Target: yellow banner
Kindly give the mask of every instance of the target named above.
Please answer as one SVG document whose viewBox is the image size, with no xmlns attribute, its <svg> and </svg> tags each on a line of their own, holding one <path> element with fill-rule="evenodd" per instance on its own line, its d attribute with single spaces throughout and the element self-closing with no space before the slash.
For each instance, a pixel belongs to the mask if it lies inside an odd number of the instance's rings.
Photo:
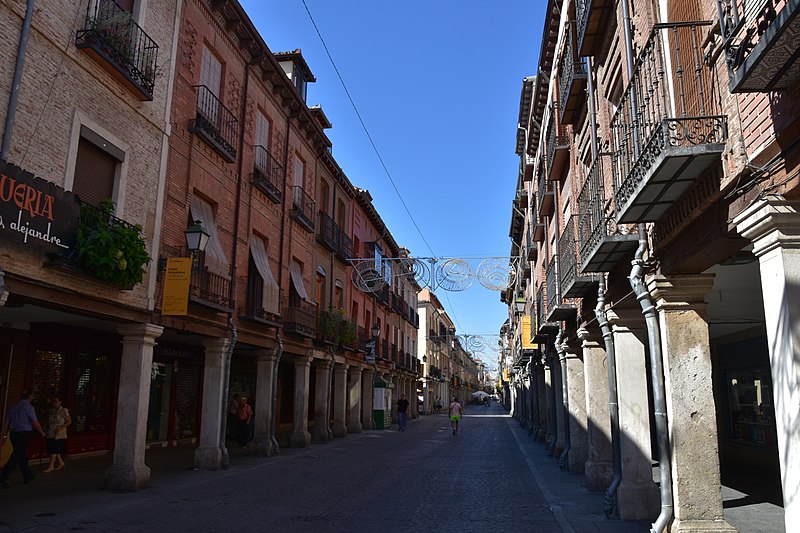
<svg viewBox="0 0 800 533">
<path fill-rule="evenodd" d="M 191 274 L 192 258 L 168 258 L 164 280 L 161 315 L 182 315 L 184 316 L 188 314 L 188 302 Z"/>
<path fill-rule="evenodd" d="M 537 349 L 539 345 L 532 343 L 532 337 L 531 318 L 528 314 L 522 317 L 522 348 L 526 350 L 531 349 Z"/>
</svg>

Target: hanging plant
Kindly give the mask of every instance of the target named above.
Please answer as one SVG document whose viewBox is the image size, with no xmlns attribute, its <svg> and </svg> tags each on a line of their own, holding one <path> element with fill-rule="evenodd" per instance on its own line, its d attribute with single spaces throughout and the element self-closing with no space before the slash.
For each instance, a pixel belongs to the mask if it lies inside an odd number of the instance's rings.
<svg viewBox="0 0 800 533">
<path fill-rule="evenodd" d="M 122 289 L 129 289 L 141 282 L 147 265 L 151 260 L 146 247 L 146 242 L 141 233 L 141 226 L 128 224 L 114 216 L 115 204 L 110 200 L 104 200 L 96 208 L 84 203 L 81 208 L 81 218 L 77 234 L 75 249 L 75 261 L 80 267 L 99 279 L 106 281 Z"/>
</svg>

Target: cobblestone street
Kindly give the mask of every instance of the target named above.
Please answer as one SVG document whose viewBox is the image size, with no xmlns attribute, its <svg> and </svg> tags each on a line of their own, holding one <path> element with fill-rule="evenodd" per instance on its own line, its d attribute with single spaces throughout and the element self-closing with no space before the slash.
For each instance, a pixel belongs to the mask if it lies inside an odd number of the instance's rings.
<svg viewBox="0 0 800 533">
<path fill-rule="evenodd" d="M 543 446 L 535 442 L 495 403 L 491 407 L 469 406 L 459 434 L 453 437 L 446 415 L 426 416 L 410 422 L 408 431 L 370 431 L 301 450 L 283 449 L 281 456 L 268 459 L 244 456 L 240 450 L 232 450 L 231 468 L 224 472 L 192 471 L 189 449 L 165 449 L 148 451 L 148 463 L 153 469 L 151 488 L 137 493 L 112 493 L 99 489 L 106 458 L 72 460 L 65 471 L 56 475 L 41 473 L 29 486 L 12 477 L 12 488 L 0 493 L 0 529 L 10 531 L 140 531 L 144 530 L 271 531 L 609 531 L 647 531 L 645 523 L 606 521 L 600 510 L 602 495 L 588 492 L 580 486 L 582 477 L 559 472 L 557 462 L 545 457 Z"/>
</svg>

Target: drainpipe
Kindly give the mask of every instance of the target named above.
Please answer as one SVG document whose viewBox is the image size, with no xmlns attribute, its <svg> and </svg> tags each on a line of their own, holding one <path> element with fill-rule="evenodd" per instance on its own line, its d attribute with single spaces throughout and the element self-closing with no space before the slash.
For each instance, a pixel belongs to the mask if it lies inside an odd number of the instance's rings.
<svg viewBox="0 0 800 533">
<path fill-rule="evenodd" d="M 606 490 L 603 505 L 603 509 L 607 518 L 611 517 L 616 506 L 616 494 L 622 478 L 622 466 L 617 383 L 615 345 L 611 328 L 609 324 L 605 308 L 605 295 L 606 289 L 605 274 L 601 274 L 599 280 L 597 304 L 595 312 L 599 326 L 601 330 L 607 356 L 608 389 L 609 393 L 609 408 L 611 432 L 613 478 Z"/>
<path fill-rule="evenodd" d="M 18 95 L 24 66 L 25 57 L 28 41 L 34 6 L 34 0 L 27 0 L 26 11 L 19 41 L 15 66 L 5 121 L 3 139 L 0 148 L 0 158 L 7 161 L 9 156 L 11 139 L 16 111 Z"/>
<path fill-rule="evenodd" d="M 671 485 L 671 469 L 670 446 L 666 413 L 666 402 L 660 338 L 660 330 L 654 305 L 644 282 L 643 272 L 645 265 L 643 255 L 648 246 L 645 224 L 638 224 L 639 242 L 629 278 L 631 286 L 642 308 L 645 317 L 649 344 L 650 367 L 653 395 L 655 422 L 659 453 L 661 511 L 651 528 L 651 533 L 662 533 L 673 518 L 673 503 Z"/>
<path fill-rule="evenodd" d="M 656 434 L 658 443 L 659 455 L 661 511 L 651 528 L 651 533 L 663 533 L 673 517 L 673 501 L 672 496 L 670 446 L 666 413 L 666 403 L 660 337 L 660 330 L 653 302 L 644 283 L 644 274 L 645 263 L 643 256 L 648 247 L 645 223 L 638 223 L 639 246 L 636 251 L 629 277 L 630 284 L 642 308 L 645 317 L 649 346 L 650 367 L 653 396 Z M 628 0 L 621 0 L 627 65 L 630 84 L 634 79 L 634 62 L 632 44 L 631 24 Z M 635 91 L 631 91 L 631 110 L 635 157 L 639 156 L 640 148 L 638 141 L 638 119 L 636 108 Z"/>
<path fill-rule="evenodd" d="M 560 337 L 562 342 L 557 341 L 556 348 L 559 358 L 561 370 L 561 379 L 563 414 L 564 418 L 565 446 L 559 459 L 559 466 L 562 471 L 568 471 L 567 461 L 569 452 L 571 448 L 570 421 L 569 403 L 568 380 L 566 342 L 566 336 L 563 326 L 560 329 L 558 337 Z"/>
</svg>

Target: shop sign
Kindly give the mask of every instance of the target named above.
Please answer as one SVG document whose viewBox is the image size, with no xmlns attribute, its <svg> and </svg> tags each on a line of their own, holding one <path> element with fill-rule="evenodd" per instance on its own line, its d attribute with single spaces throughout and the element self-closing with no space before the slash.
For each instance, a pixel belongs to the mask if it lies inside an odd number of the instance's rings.
<svg viewBox="0 0 800 533">
<path fill-rule="evenodd" d="M 50 182 L 5 161 L 0 160 L 0 238 L 25 245 L 63 253 L 74 245 L 80 217 L 80 205 L 76 195 Z"/>
<path fill-rule="evenodd" d="M 188 301 L 191 277 L 192 258 L 168 258 L 165 272 L 161 315 L 173 315 L 184 316 L 188 314 Z"/>
</svg>

